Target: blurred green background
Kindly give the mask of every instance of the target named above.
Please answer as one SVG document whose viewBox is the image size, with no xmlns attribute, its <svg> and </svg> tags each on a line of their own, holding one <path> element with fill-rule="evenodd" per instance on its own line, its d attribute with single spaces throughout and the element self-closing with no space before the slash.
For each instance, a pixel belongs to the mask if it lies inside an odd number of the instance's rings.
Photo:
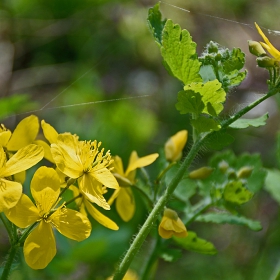
<svg viewBox="0 0 280 280">
<path fill-rule="evenodd" d="M 23 114 L 29 111 L 40 110 L 33 114 L 51 124 L 60 132 L 70 131 L 79 135 L 81 139 L 95 139 L 102 141 L 104 149 L 110 149 L 113 155 L 120 155 L 126 164 L 131 150 L 137 150 L 140 156 L 159 151 L 169 136 L 182 129 L 189 128 L 187 116 L 180 116 L 175 108 L 176 96 L 182 85 L 176 80 L 168 75 L 162 64 L 159 50 L 148 30 L 146 20 L 149 9 L 156 1 L 68 0 L 2 0 L 0 6 L 0 120 L 12 130 L 20 120 L 30 114 Z M 280 265 L 280 226 L 278 205 L 264 190 L 242 208 L 242 212 L 253 219 L 260 219 L 264 229 L 257 233 L 244 228 L 227 225 L 216 225 L 195 223 L 190 226 L 199 236 L 212 241 L 220 252 L 215 256 L 205 256 L 185 251 L 183 258 L 174 263 L 159 262 L 155 279 L 269 279 Z M 220 0 L 211 2 L 204 0 L 177 0 L 168 2 L 191 11 L 185 12 L 162 3 L 161 8 L 164 15 L 190 31 L 200 54 L 210 39 L 228 48 L 239 47 L 246 53 L 248 76 L 239 88 L 232 90 L 227 99 L 225 116 L 230 115 L 265 91 L 267 75 L 265 71 L 256 67 L 255 58 L 247 51 L 247 39 L 261 40 L 253 26 L 255 20 L 262 27 L 275 30 L 279 27 L 280 1 Z M 110 215 L 120 226 L 119 232 L 113 232 L 102 227 L 93 221 L 92 237 L 80 244 L 64 239 L 57 233 L 58 254 L 45 270 L 33 271 L 23 264 L 12 279 L 104 279 L 112 274 L 114 268 L 139 226 L 147 216 L 141 199 L 137 197 L 137 213 L 130 223 L 123 223 L 112 210 Z M 275 164 L 275 139 L 279 126 L 279 100 L 272 98 L 252 111 L 249 116 L 258 116 L 269 111 L 270 118 L 266 127 L 235 132 L 235 141 L 230 148 L 237 154 L 245 152 L 260 152 L 265 165 L 272 168 Z M 8 249 L 8 236 L 0 223 L 0 262 L 3 262 Z M 205 163 L 211 152 L 205 151 L 195 162 L 195 167 Z M 270 40 L 280 49 L 280 37 L 271 35 Z M 67 105 L 99 101 L 105 102 L 62 108 Z M 141 263 L 141 257 L 132 264 L 136 269 Z M 149 243 L 145 243 L 143 251 L 148 248 Z M 121 100 L 105 101 L 121 98 L 130 98 Z"/>
</svg>

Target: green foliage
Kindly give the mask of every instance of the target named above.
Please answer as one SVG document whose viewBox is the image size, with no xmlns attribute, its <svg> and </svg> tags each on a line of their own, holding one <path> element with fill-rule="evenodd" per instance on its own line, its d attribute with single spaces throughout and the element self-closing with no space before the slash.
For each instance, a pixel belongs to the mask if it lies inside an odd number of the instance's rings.
<svg viewBox="0 0 280 280">
<path fill-rule="evenodd" d="M 264 126 L 266 124 L 266 120 L 269 118 L 268 113 L 267 113 L 262 116 L 254 119 L 249 119 L 241 118 L 237 120 L 230 125 L 231 128 L 241 129 L 246 128 L 250 126 L 257 127 Z"/>
<path fill-rule="evenodd" d="M 267 176 L 265 182 L 265 190 L 267 190 L 274 199 L 280 204 L 280 183 L 279 185 L 280 179 L 280 171 L 275 169 L 268 169 L 267 172 Z"/>
<path fill-rule="evenodd" d="M 173 237 L 173 240 L 184 249 L 186 250 L 193 251 L 198 253 L 205 254 L 213 255 L 217 253 L 217 251 L 214 245 L 210 242 L 203 239 L 199 238 L 195 232 L 189 231 L 188 232 L 188 236 L 184 238 L 181 238 Z"/>
<path fill-rule="evenodd" d="M 7 97 L 1 98 L 0 101 L 0 119 L 2 119 L 10 115 L 23 112 L 29 111 L 35 109 L 37 106 L 36 102 L 30 100 L 30 96 L 26 94 L 22 94 L 18 95 L 14 95 Z"/>
<path fill-rule="evenodd" d="M 200 71 L 200 74 L 204 82 L 215 79 L 215 78 L 219 80 L 223 87 L 226 92 L 231 88 L 239 85 L 246 77 L 247 71 L 240 71 L 244 67 L 245 61 L 245 54 L 238 48 L 234 48 L 231 50 L 222 47 L 218 44 L 212 41 L 206 46 L 205 50 L 199 60 L 202 64 Z"/>
<path fill-rule="evenodd" d="M 253 194 L 254 193 L 252 193 L 244 187 L 241 181 L 235 181 L 233 182 L 229 182 L 225 187 L 223 195 L 224 199 L 229 202 L 238 204 L 242 204 L 247 202 L 252 199 Z"/>
<path fill-rule="evenodd" d="M 241 216 L 238 216 L 227 213 L 209 213 L 198 216 L 195 221 L 204 222 L 209 222 L 221 224 L 232 224 L 246 226 L 252 230 L 257 231 L 261 230 L 263 228 L 262 227 L 259 221 L 254 221 L 245 217 Z"/>
</svg>

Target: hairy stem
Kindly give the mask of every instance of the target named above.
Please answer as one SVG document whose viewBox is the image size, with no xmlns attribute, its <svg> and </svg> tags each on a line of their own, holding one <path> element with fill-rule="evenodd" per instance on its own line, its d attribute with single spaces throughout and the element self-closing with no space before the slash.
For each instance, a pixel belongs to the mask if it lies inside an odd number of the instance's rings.
<svg viewBox="0 0 280 280">
<path fill-rule="evenodd" d="M 1 278 L 1 280 L 7 280 L 9 277 L 12 265 L 18 249 L 20 247 L 16 244 L 13 244 L 10 249 L 9 254 L 8 252 L 8 257 L 6 262 L 4 268 Z"/>
<path fill-rule="evenodd" d="M 195 157 L 198 153 L 200 149 L 208 139 L 217 132 L 213 131 L 205 135 L 204 137 L 200 138 L 195 142 L 186 158 L 184 160 L 181 166 L 173 178 L 171 182 L 167 187 L 165 192 L 162 196 L 157 202 L 137 235 L 133 241 L 130 247 L 126 253 L 115 274 L 113 280 L 121 280 L 124 276 L 132 261 L 134 257 L 137 253 L 145 240 L 151 229 L 154 225 L 158 216 L 162 211 L 167 202 L 170 198 L 173 192 L 181 180 L 185 172 L 189 167 Z M 271 96 L 275 95 L 278 91 L 278 89 L 273 89 L 263 96 L 250 104 L 238 112 L 233 116 L 221 124 L 221 130 L 225 130 L 231 124 L 235 121 L 240 118 L 259 104 Z"/>
</svg>

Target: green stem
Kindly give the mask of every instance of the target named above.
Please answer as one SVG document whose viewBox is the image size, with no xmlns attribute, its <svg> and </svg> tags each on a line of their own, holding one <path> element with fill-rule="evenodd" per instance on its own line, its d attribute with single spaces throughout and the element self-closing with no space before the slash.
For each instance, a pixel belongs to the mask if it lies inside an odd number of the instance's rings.
<svg viewBox="0 0 280 280">
<path fill-rule="evenodd" d="M 18 249 L 20 247 L 17 245 L 13 244 L 10 249 L 7 260 L 5 264 L 5 265 L 1 278 L 1 280 L 7 280 L 10 274 L 11 267 L 13 263 L 15 257 Z"/>
<path fill-rule="evenodd" d="M 10 241 L 13 242 L 14 238 L 13 234 L 13 230 L 12 225 L 9 220 L 5 217 L 3 211 L 1 214 L 0 212 L 0 217 L 8 233 Z"/>
<path fill-rule="evenodd" d="M 210 137 L 216 133 L 214 130 L 196 141 L 192 147 L 189 153 L 169 185 L 168 185 L 166 190 L 162 197 L 158 200 L 150 214 L 137 235 L 133 241 L 130 247 L 126 253 L 115 274 L 113 280 L 122 280 L 133 259 L 139 250 L 146 238 L 154 224 L 158 216 L 162 211 L 167 202 L 170 198 L 173 192 L 181 180 L 184 174 L 201 148 L 208 139 Z M 275 89 L 270 91 L 265 95 L 250 104 L 238 112 L 233 116 L 227 120 L 223 122 L 221 130 L 225 130 L 228 126 L 248 112 L 262 102 L 271 96 L 277 93 L 279 89 Z"/>
</svg>

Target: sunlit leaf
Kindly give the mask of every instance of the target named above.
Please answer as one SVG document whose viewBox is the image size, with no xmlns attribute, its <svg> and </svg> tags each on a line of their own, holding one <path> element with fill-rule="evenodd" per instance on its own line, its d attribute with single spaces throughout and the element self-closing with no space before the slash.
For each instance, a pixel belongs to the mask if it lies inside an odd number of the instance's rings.
<svg viewBox="0 0 280 280">
<path fill-rule="evenodd" d="M 224 193 L 223 195 L 225 200 L 229 202 L 238 204 L 242 204 L 248 201 L 252 198 L 253 194 L 252 192 L 251 192 L 242 185 L 242 182 L 238 181 L 234 181 L 229 183 L 228 183 L 225 188 Z"/>
</svg>

